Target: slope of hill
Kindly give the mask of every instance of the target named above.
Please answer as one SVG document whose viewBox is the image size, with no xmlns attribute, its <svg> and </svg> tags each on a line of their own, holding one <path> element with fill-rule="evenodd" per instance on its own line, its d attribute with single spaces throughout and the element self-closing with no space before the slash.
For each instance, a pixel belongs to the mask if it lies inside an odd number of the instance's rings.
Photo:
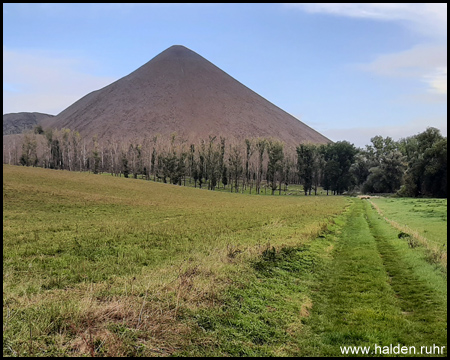
<svg viewBox="0 0 450 360">
<path fill-rule="evenodd" d="M 196 53 L 181 45 L 173 45 L 130 74 L 103 88 L 88 94 L 54 117 L 43 122 L 44 127 L 68 128 L 79 131 L 81 135 L 97 135 L 99 139 L 116 138 L 122 139 L 143 137 L 157 134 L 168 135 L 175 133 L 187 139 L 206 138 L 210 135 L 224 136 L 228 139 L 242 139 L 246 137 L 271 137 L 280 139 L 289 145 L 295 146 L 303 142 L 328 143 L 330 140 L 254 92 Z"/>
<path fill-rule="evenodd" d="M 19 134 L 27 130 L 31 130 L 34 126 L 39 124 L 46 119 L 50 119 L 55 116 L 47 114 L 35 112 L 20 112 L 18 113 L 11 113 L 3 115 L 3 135 Z"/>
</svg>

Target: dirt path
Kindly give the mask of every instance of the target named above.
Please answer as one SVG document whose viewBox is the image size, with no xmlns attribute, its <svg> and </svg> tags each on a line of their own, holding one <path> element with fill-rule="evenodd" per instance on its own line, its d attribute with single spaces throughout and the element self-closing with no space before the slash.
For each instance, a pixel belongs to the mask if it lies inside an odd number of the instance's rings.
<svg viewBox="0 0 450 360">
<path fill-rule="evenodd" d="M 416 356 L 423 346 L 432 347 L 437 344 L 440 351 L 447 343 L 447 318 L 446 295 L 446 280 L 426 261 L 418 249 L 409 249 L 407 243 L 396 236 L 398 232 L 384 221 L 370 206 L 366 201 L 356 200 L 349 211 L 347 222 L 338 238 L 332 259 L 322 274 L 322 284 L 313 298 L 314 305 L 312 315 L 305 322 L 305 338 L 300 341 L 301 355 L 310 355 L 341 356 L 341 346 L 370 346 L 369 355 L 375 350 L 375 345 L 379 346 L 378 354 L 390 346 L 408 346 L 408 354 L 414 355 L 410 347 L 415 347 Z"/>
</svg>

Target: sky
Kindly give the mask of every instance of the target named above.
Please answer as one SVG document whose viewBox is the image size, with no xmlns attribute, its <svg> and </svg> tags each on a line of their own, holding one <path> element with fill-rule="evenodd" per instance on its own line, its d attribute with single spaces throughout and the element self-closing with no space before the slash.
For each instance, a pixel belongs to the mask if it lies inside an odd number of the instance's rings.
<svg viewBox="0 0 450 360">
<path fill-rule="evenodd" d="M 39 112 L 56 115 L 85 95 L 101 88 L 129 74 L 172 45 L 183 45 L 199 54 L 260 95 L 333 141 L 348 141 L 358 147 L 369 145 L 372 137 L 379 135 L 397 140 L 423 132 L 430 126 L 439 129 L 447 137 L 447 3 L 388 3 L 214 4 L 117 4 L 37 4 L 3 3 L 3 114 L 18 112 Z"/>
</svg>

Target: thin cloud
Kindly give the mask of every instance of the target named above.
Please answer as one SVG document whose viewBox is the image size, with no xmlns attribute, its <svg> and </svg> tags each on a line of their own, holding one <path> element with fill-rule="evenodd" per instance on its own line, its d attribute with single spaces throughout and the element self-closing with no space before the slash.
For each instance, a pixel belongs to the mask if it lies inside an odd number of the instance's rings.
<svg viewBox="0 0 450 360">
<path fill-rule="evenodd" d="M 437 68 L 446 67 L 447 61 L 447 49 L 445 45 L 417 45 L 410 49 L 404 51 L 388 54 L 379 55 L 372 63 L 361 65 L 361 68 L 365 70 L 372 71 L 381 75 L 396 76 L 408 76 L 406 77 L 422 75 L 423 71 L 429 71 Z"/>
<path fill-rule="evenodd" d="M 414 78 L 427 85 L 426 92 L 438 95 L 447 95 L 447 3 L 436 3 L 430 4 L 422 3 L 309 3 L 307 4 L 287 4 L 309 13 L 321 13 L 336 16 L 371 19 L 381 21 L 394 21 L 407 27 L 413 32 L 428 36 L 432 44 L 421 44 L 404 51 L 388 54 L 380 54 L 375 60 L 368 64 L 360 64 L 359 68 L 367 71 L 371 71 L 379 75 Z M 438 100 L 443 100 L 440 96 Z"/>
<path fill-rule="evenodd" d="M 336 15 L 354 17 L 374 18 L 383 19 L 391 19 L 406 16 L 404 15 L 400 16 L 399 14 L 403 14 L 407 8 L 407 4 L 385 3 L 304 3 L 302 4 L 288 4 L 290 5 L 298 7 L 310 13 L 326 13 Z"/>
<path fill-rule="evenodd" d="M 436 69 L 436 70 L 433 74 L 427 75 L 424 76 L 424 81 L 428 83 L 429 85 L 429 91 L 433 93 L 440 94 L 447 94 L 447 67 L 445 66 L 446 67 L 441 67 Z"/>
<path fill-rule="evenodd" d="M 447 47 L 443 45 L 419 45 L 407 50 L 391 54 L 384 54 L 379 56 L 372 62 L 368 64 L 360 64 L 359 68 L 366 71 L 370 71 L 377 74 L 386 76 L 416 78 L 428 85 L 427 91 L 436 94 L 447 94 Z"/>
<path fill-rule="evenodd" d="M 85 59 L 77 59 L 65 57 L 60 54 L 52 54 L 40 51 L 12 50 L 3 47 L 3 114 L 7 113 L 27 111 L 54 114 L 58 113 L 86 94 L 107 85 L 117 79 L 109 77 L 94 76 L 88 73 L 85 69 L 92 65 Z"/>
<path fill-rule="evenodd" d="M 435 37 L 447 37 L 447 4 L 445 3 L 380 3 L 307 3 L 303 4 L 285 4 L 310 13 L 323 13 L 338 16 L 342 16 L 390 21 L 400 21 L 410 28 L 411 30 Z"/>
</svg>

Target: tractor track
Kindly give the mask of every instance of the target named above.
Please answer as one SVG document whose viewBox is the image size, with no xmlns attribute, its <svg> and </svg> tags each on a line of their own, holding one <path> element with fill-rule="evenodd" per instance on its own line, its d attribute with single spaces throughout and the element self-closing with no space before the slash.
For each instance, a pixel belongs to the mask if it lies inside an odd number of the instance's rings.
<svg viewBox="0 0 450 360">
<path fill-rule="evenodd" d="M 419 257 L 416 263 L 410 259 L 411 252 L 418 249 L 409 249 L 405 241 L 395 236 L 398 231 L 391 227 L 372 209 L 367 201 L 355 200 L 348 213 L 347 222 L 343 227 L 336 244 L 332 259 L 321 275 L 321 284 L 313 299 L 314 306 L 311 317 L 304 322 L 308 340 L 301 342 L 304 350 L 302 355 L 313 356 L 341 356 L 340 346 L 370 346 L 379 345 L 386 346 L 399 344 L 414 347 L 438 345 L 442 346 L 447 344 L 447 316 L 446 293 L 441 292 L 417 270 L 419 266 L 428 267 L 429 273 L 440 281 L 446 281 L 432 270 L 432 266 Z"/>
</svg>

